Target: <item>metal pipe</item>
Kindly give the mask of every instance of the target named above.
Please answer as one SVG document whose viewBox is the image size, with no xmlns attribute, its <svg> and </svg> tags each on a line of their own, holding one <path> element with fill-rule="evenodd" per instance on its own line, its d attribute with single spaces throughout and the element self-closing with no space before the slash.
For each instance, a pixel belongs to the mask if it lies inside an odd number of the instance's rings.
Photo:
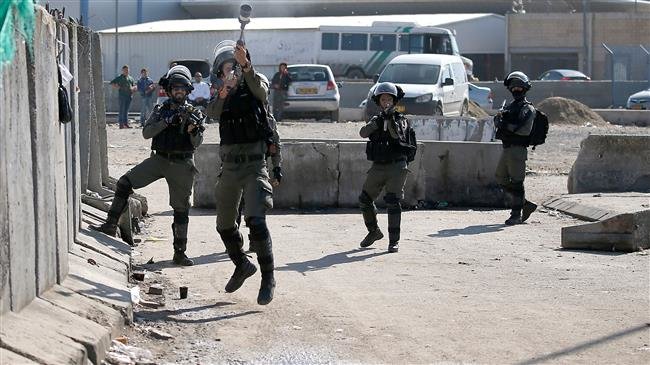
<svg viewBox="0 0 650 365">
<path fill-rule="evenodd" d="M 120 73 L 118 61 L 119 56 L 118 45 L 119 47 L 118 32 L 118 19 L 119 7 L 118 0 L 115 0 L 115 53 L 114 51 L 115 60 L 114 58 L 116 74 Z"/>
<path fill-rule="evenodd" d="M 650 53 L 643 45 L 639 45 L 640 48 L 646 53 L 647 63 L 646 67 L 647 73 L 647 79 L 649 87 L 650 85 Z"/>
<path fill-rule="evenodd" d="M 606 51 L 610 54 L 611 64 L 611 87 L 612 107 L 614 107 L 615 95 L 614 78 L 615 80 L 614 71 L 614 52 L 604 43 L 602 43 L 602 45 Z"/>
</svg>

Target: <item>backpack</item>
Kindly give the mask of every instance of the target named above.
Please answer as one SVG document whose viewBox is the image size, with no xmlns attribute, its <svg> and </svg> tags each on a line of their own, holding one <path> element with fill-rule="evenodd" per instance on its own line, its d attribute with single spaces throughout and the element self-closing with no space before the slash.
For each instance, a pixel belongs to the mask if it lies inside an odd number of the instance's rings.
<svg viewBox="0 0 650 365">
<path fill-rule="evenodd" d="M 409 147 L 407 151 L 406 152 L 407 163 L 408 163 L 412 162 L 415 158 L 415 157 L 417 150 L 417 141 L 415 131 L 410 125 L 410 123 L 409 123 L 405 133 Z"/>
<path fill-rule="evenodd" d="M 57 93 L 59 112 L 59 122 L 66 123 L 72 121 L 73 117 L 73 112 L 70 105 L 67 89 L 63 86 L 61 72 L 57 63 L 58 79 L 58 89 Z"/>
<path fill-rule="evenodd" d="M 531 132 L 529 136 L 529 140 L 528 145 L 533 147 L 533 151 L 535 148 L 535 146 L 539 145 L 544 144 L 549 130 L 549 125 L 548 118 L 546 114 L 536 109 L 536 115 L 533 124 Z"/>
</svg>

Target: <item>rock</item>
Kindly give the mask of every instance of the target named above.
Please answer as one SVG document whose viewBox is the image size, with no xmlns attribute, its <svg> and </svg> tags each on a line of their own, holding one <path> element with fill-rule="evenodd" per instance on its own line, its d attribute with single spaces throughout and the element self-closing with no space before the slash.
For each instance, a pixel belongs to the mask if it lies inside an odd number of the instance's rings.
<svg viewBox="0 0 650 365">
<path fill-rule="evenodd" d="M 147 330 L 148 334 L 154 338 L 159 339 L 165 340 L 174 338 L 175 337 L 170 334 L 165 332 L 154 328 L 147 328 Z"/>
<path fill-rule="evenodd" d="M 162 295 L 163 293 L 163 286 L 160 284 L 153 284 L 149 287 L 148 294 L 158 295 Z"/>
</svg>

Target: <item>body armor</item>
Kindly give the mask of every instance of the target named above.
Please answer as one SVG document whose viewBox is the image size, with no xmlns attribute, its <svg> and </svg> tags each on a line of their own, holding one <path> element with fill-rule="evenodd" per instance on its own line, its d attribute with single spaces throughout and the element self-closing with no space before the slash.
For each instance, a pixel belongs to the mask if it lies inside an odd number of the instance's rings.
<svg viewBox="0 0 650 365">
<path fill-rule="evenodd" d="M 177 109 L 171 109 L 172 100 L 165 101 L 160 109 L 160 118 L 171 120 L 171 126 L 163 130 L 152 139 L 152 150 L 164 152 L 192 152 L 196 149 L 191 142 L 190 135 L 187 131 L 187 125 L 182 119 L 187 117 L 182 116 L 181 110 Z M 184 107 L 193 108 L 189 103 L 185 102 Z"/>
</svg>

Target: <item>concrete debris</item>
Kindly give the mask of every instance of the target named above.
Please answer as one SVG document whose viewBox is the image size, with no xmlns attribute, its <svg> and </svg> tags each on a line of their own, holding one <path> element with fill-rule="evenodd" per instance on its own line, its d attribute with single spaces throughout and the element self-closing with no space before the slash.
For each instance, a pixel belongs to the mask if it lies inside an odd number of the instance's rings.
<svg viewBox="0 0 650 365">
<path fill-rule="evenodd" d="M 153 284 L 149 287 L 148 294 L 158 295 L 162 295 L 163 293 L 163 286 L 160 284 Z"/>
<path fill-rule="evenodd" d="M 152 308 L 156 309 L 164 306 L 164 303 L 157 302 L 153 301 L 143 300 L 141 299 L 139 303 L 141 306 L 145 307 Z"/>
<path fill-rule="evenodd" d="M 132 273 L 132 278 L 135 280 L 139 281 L 143 281 L 145 278 L 145 272 L 143 271 L 137 271 Z"/>
<path fill-rule="evenodd" d="M 152 337 L 158 339 L 166 340 L 168 339 L 172 339 L 175 337 L 170 334 L 161 330 L 149 327 L 150 328 L 146 328 L 147 333 Z"/>
<path fill-rule="evenodd" d="M 106 357 L 105 361 L 112 365 L 151 365 L 155 364 L 152 353 L 148 350 L 132 346 L 126 345 L 113 339 L 112 345 Z"/>
<path fill-rule="evenodd" d="M 131 302 L 134 304 L 139 304 L 141 300 L 140 292 L 140 288 L 139 286 L 135 286 L 130 289 L 131 297 Z"/>
</svg>

